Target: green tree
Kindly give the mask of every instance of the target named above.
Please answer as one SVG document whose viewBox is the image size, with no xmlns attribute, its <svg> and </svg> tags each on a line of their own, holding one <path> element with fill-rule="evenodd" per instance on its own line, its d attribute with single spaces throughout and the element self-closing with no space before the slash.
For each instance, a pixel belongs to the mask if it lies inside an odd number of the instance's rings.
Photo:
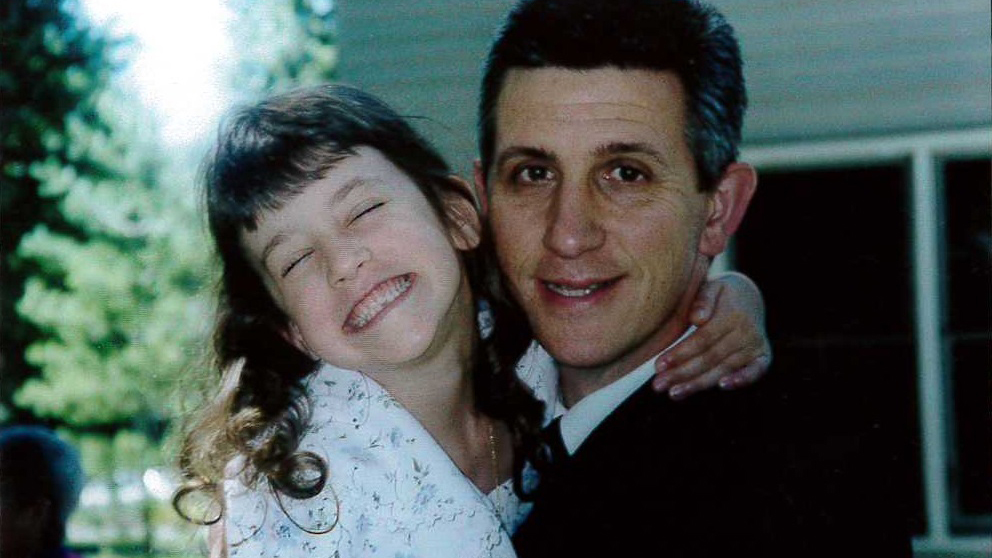
<svg viewBox="0 0 992 558">
<path fill-rule="evenodd" d="M 74 3 L 55 0 L 14 0 L 0 4 L 3 64 L 0 68 L 2 144 L 2 228 L 3 270 L 2 401 L 7 421 L 41 420 L 67 428 L 90 457 L 85 464 L 91 477 L 106 478 L 113 487 L 118 470 L 138 471 L 173 460 L 162 454 L 162 437 L 175 414 L 176 379 L 198 358 L 205 339 L 209 313 L 203 291 L 209 272 L 208 254 L 187 169 L 167 161 L 153 117 L 113 79 L 124 64 L 119 41 L 111 41 L 89 26 Z"/>
<path fill-rule="evenodd" d="M 74 227 L 63 219 L 49 197 L 41 194 L 39 180 L 29 171 L 33 163 L 47 159 L 66 160 L 69 146 L 65 139 L 67 118 L 71 114 L 81 121 L 93 121 L 93 102 L 96 93 L 104 87 L 112 71 L 111 43 L 78 18 L 71 7 L 58 0 L 8 0 L 0 4 L 0 99 L 0 212 L 4 221 L 0 233 L 0 313 L 3 331 L 0 337 L 0 419 L 23 420 L 30 418 L 30 411 L 12 406 L 11 396 L 23 381 L 37 373 L 37 369 L 24 360 L 25 350 L 40 332 L 29 321 L 21 319 L 14 310 L 14 303 L 22 297 L 26 278 L 38 273 L 37 267 L 14 252 L 24 235 L 39 223 L 46 223 L 50 230 L 71 235 L 76 233 Z"/>
<path fill-rule="evenodd" d="M 175 381 L 194 360 L 206 334 L 204 328 L 207 311 L 201 291 L 208 269 L 207 256 L 187 182 L 169 188 L 163 177 L 169 167 L 159 160 L 159 146 L 154 124 L 140 107 L 131 106 L 133 97 L 108 88 L 98 99 L 96 114 L 107 126 L 104 130 L 70 116 L 65 137 L 72 147 L 66 160 L 52 157 L 31 167 L 31 173 L 41 184 L 41 193 L 54 199 L 63 219 L 75 227 L 76 235 L 63 234 L 42 223 L 25 236 L 18 249 L 18 256 L 37 265 L 39 273 L 27 279 L 17 310 L 44 334 L 28 348 L 27 360 L 41 370 L 40 376 L 25 381 L 14 401 L 44 417 L 55 418 L 74 428 L 115 432 L 121 429 L 136 429 L 158 440 L 173 413 Z"/>
<path fill-rule="evenodd" d="M 40 218 L 26 222 L 11 257 L 23 271 L 15 310 L 20 321 L 33 332 L 25 339 L 24 361 L 37 372 L 10 384 L 15 388 L 10 402 L 21 414 L 66 427 L 89 457 L 84 463 L 91 478 L 99 479 L 117 495 L 120 479 L 140 479 L 144 470 L 174 461 L 163 439 L 177 414 L 177 381 L 196 362 L 207 337 L 209 309 L 204 290 L 209 274 L 209 258 L 187 167 L 169 160 L 182 154 L 163 148 L 154 117 L 115 78 L 112 66 L 104 66 L 98 86 L 63 115 L 58 128 L 40 128 L 42 149 L 19 162 L 24 168 L 18 188 L 30 187 Z M 137 510 L 125 509 L 115 496 L 101 524 L 121 536 L 134 531 L 125 524 L 144 523 L 144 548 L 153 549 L 152 506 L 147 499 Z M 37 107 L 32 99 L 24 111 L 11 115 L 11 121 L 20 126 Z"/>
<path fill-rule="evenodd" d="M 337 62 L 336 25 L 333 0 L 283 0 L 279 2 L 252 0 L 228 0 L 235 15 L 234 39 L 241 54 L 233 78 L 232 88 L 241 99 L 253 99 L 260 95 L 296 86 L 319 83 L 333 79 Z"/>
<path fill-rule="evenodd" d="M 155 121 L 133 96 L 111 80 L 122 66 L 113 43 L 91 28 L 70 3 L 17 0 L 3 4 L 3 130 L 4 305 L 17 301 L 16 312 L 4 309 L 4 396 L 18 409 L 79 430 L 114 431 L 133 428 L 157 437 L 172 413 L 168 396 L 180 371 L 190 365 L 202 343 L 207 312 L 201 290 L 208 273 L 207 253 L 189 181 L 165 161 Z M 13 378 L 9 366 L 22 356 L 29 372 Z M 8 345 L 16 329 L 22 330 L 18 346 Z"/>
</svg>

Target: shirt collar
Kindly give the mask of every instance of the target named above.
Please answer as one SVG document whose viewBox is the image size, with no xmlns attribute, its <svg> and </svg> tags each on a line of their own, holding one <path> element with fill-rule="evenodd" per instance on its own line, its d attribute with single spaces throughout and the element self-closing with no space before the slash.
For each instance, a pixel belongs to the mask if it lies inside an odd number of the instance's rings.
<svg viewBox="0 0 992 558">
<path fill-rule="evenodd" d="M 570 408 L 565 407 L 559 390 L 556 403 L 555 416 L 561 416 L 560 426 L 563 442 L 570 455 L 574 453 L 594 429 L 624 401 L 646 382 L 655 372 L 655 363 L 657 359 L 680 343 L 696 330 L 696 326 L 690 326 L 680 337 L 663 350 L 624 376 L 586 396 Z"/>
</svg>

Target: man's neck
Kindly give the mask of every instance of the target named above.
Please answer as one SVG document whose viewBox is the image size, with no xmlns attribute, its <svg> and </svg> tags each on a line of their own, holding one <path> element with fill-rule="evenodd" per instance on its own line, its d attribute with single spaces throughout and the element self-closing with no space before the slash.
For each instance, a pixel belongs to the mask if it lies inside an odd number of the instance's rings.
<svg viewBox="0 0 992 558">
<path fill-rule="evenodd" d="M 574 367 L 559 363 L 561 396 L 566 407 L 571 407 L 588 395 L 613 383 L 636 369 L 642 364 L 665 349 L 680 338 L 689 326 L 687 312 L 679 312 L 678 317 L 670 320 L 653 335 L 635 348 L 603 366 L 595 367 Z"/>
</svg>

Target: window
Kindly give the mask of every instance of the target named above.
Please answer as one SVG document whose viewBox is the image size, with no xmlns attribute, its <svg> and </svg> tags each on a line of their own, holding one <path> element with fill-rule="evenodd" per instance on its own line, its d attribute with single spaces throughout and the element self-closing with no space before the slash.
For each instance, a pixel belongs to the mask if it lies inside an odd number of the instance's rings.
<svg viewBox="0 0 992 558">
<path fill-rule="evenodd" d="M 992 159 L 951 160 L 945 163 L 943 176 L 945 296 L 947 303 L 944 350 L 953 404 L 952 443 L 950 478 L 953 499 L 951 525 L 953 532 L 970 533 L 986 533 L 992 530 L 992 402 L 992 250 Z"/>
<path fill-rule="evenodd" d="M 893 447 L 892 482 L 904 487 L 917 552 L 929 555 L 987 555 L 992 547 L 992 349 L 992 159 L 988 129 L 907 136 L 747 148 L 741 158 L 759 168 L 759 189 L 726 262 L 756 279 L 766 297 L 769 332 L 776 349 L 776 366 L 798 374 L 807 392 L 797 402 L 810 416 L 825 417 L 817 434 L 827 440 L 832 428 L 842 432 L 878 428 L 900 442 Z"/>
<path fill-rule="evenodd" d="M 797 405 L 812 427 L 815 443 L 828 448 L 843 436 L 861 442 L 875 435 L 894 446 L 878 455 L 905 474 L 905 478 L 886 477 L 894 484 L 888 490 L 910 500 L 913 510 L 913 530 L 918 534 L 925 532 L 922 478 L 919 465 L 916 396 L 916 354 L 913 321 L 910 202 L 908 163 L 899 163 L 876 166 L 803 170 L 768 170 L 759 173 L 760 188 L 736 237 L 734 266 L 756 280 L 766 297 L 768 330 L 775 349 L 776 366 L 785 374 L 803 377 L 788 384 L 801 400 Z"/>
</svg>

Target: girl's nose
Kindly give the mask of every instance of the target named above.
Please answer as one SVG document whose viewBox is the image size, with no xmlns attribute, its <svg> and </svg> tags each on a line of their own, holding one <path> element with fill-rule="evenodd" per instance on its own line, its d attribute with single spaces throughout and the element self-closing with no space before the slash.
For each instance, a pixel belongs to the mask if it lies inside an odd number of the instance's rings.
<svg viewBox="0 0 992 558">
<path fill-rule="evenodd" d="M 371 251 L 367 247 L 355 245 L 349 246 L 345 244 L 337 247 L 334 253 L 334 258 L 329 268 L 330 276 L 329 281 L 332 286 L 338 286 L 354 279 L 357 275 L 364 264 L 371 259 Z"/>
</svg>

